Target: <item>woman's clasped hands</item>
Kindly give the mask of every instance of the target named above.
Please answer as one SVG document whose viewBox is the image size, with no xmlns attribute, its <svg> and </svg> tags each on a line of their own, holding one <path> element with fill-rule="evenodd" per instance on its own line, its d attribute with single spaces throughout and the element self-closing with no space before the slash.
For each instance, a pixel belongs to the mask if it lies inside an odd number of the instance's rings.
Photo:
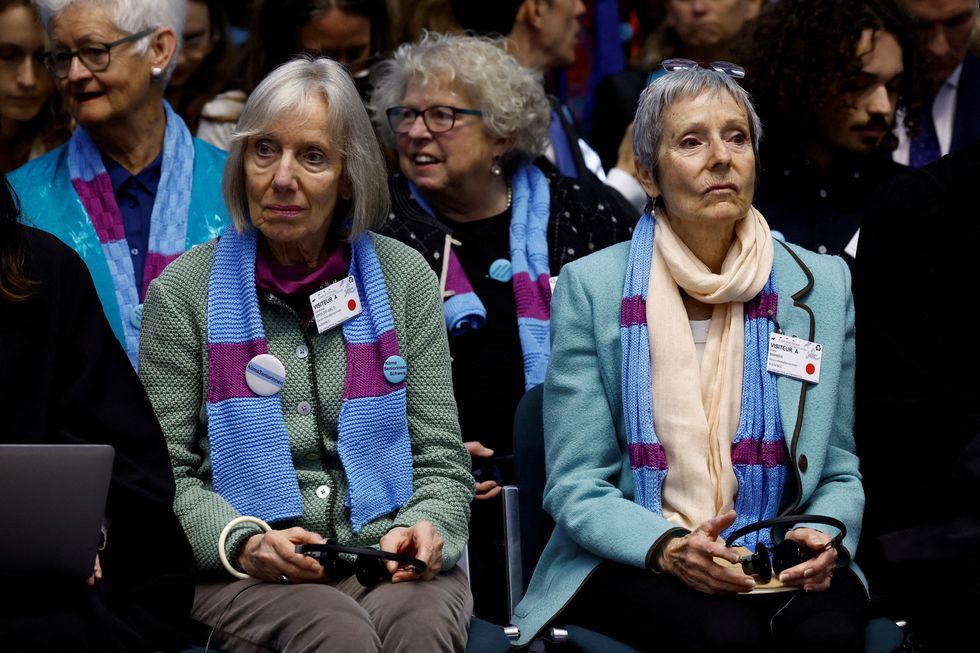
<svg viewBox="0 0 980 653">
<path fill-rule="evenodd" d="M 307 583 L 337 580 L 328 578 L 322 565 L 316 559 L 296 552 L 296 544 L 324 544 L 327 540 L 320 535 L 298 527 L 271 531 L 251 536 L 241 548 L 238 559 L 239 564 L 249 576 L 271 583 Z M 438 574 L 442 567 L 444 541 L 431 522 L 421 521 L 409 527 L 394 527 L 379 542 L 381 550 L 415 558 L 426 563 L 426 571 L 418 574 L 410 567 L 401 566 L 397 561 L 385 561 L 393 583 L 417 580 L 430 580 Z"/>
<path fill-rule="evenodd" d="M 738 566 L 740 555 L 736 549 L 725 546 L 719 535 L 736 521 L 736 512 L 730 511 L 704 522 L 689 534 L 668 540 L 660 549 L 657 556 L 656 566 L 661 571 L 675 576 L 692 588 L 708 594 L 719 595 L 749 592 L 756 587 L 756 581 Z M 788 532 L 785 538 L 819 553 L 813 557 L 779 573 L 779 580 L 783 585 L 802 588 L 806 591 L 824 591 L 829 588 L 837 560 L 837 551 L 830 544 L 832 538 L 828 535 L 810 528 L 797 528 Z M 715 558 L 731 562 L 734 566 L 730 567 L 718 563 Z"/>
</svg>

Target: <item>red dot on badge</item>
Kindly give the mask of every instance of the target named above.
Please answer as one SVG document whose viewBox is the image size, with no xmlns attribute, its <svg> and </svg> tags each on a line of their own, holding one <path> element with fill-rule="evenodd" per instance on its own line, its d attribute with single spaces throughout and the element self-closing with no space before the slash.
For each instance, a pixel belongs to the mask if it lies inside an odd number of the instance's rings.
<svg viewBox="0 0 980 653">
<path fill-rule="evenodd" d="M 350 311 L 354 311 L 355 310 L 357 305 L 355 300 L 354 299 L 350 299 L 347 304 Z"/>
<path fill-rule="evenodd" d="M 815 371 L 815 366 L 811 363 L 807 363 L 806 368 L 805 368 L 808 375 L 813 375 Z"/>
</svg>

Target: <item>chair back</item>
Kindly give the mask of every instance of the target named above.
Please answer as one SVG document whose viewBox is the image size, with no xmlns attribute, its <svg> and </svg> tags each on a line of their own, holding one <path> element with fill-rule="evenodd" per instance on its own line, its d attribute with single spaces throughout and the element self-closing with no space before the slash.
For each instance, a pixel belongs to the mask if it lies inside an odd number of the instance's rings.
<svg viewBox="0 0 980 653">
<path fill-rule="evenodd" d="M 521 559 L 523 587 L 527 587 L 537 562 L 547 543 L 554 527 L 553 519 L 543 508 L 543 496 L 546 479 L 545 466 L 545 453 L 543 435 L 543 385 L 538 385 L 527 391 L 520 401 L 515 415 L 514 440 L 515 478 L 519 489 Z"/>
</svg>

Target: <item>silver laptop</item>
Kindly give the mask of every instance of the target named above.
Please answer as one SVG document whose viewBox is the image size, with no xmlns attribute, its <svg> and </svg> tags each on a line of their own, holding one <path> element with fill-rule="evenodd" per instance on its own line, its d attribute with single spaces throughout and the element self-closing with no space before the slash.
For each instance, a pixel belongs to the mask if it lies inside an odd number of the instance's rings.
<svg viewBox="0 0 980 653">
<path fill-rule="evenodd" d="M 114 449 L 108 445 L 59 445 L 11 444 L 0 446 L 0 521 L 6 533 L 0 539 L 0 577 L 14 575 L 74 577 L 84 579 L 93 573 L 114 457 Z"/>
</svg>

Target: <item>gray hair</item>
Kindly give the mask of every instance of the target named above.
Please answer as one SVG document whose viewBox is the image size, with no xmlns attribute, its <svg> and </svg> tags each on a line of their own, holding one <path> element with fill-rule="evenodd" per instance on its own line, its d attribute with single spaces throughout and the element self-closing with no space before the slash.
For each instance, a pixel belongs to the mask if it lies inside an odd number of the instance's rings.
<svg viewBox="0 0 980 653">
<path fill-rule="evenodd" d="M 755 157 L 757 173 L 760 169 L 759 146 L 762 135 L 762 125 L 749 94 L 728 75 L 698 66 L 691 69 L 672 72 L 663 75 L 647 87 L 641 94 L 634 121 L 633 136 L 633 146 L 638 165 L 647 169 L 655 181 L 659 181 L 658 166 L 658 151 L 664 128 L 664 116 L 667 109 L 678 101 L 702 95 L 722 95 L 727 93 L 745 113 L 749 123 L 750 136 Z"/>
<path fill-rule="evenodd" d="M 132 34 L 151 29 L 171 29 L 177 38 L 177 46 L 167 68 L 160 77 L 160 86 L 165 87 L 177 63 L 177 55 L 182 45 L 182 35 L 186 20 L 187 6 L 186 0 L 34 0 L 38 10 L 40 21 L 49 37 L 51 22 L 70 6 L 77 5 L 87 5 L 105 11 L 114 25 L 121 31 Z M 137 54 L 145 54 L 150 46 L 147 38 L 142 38 L 133 45 Z"/>
<path fill-rule="evenodd" d="M 419 81 L 423 86 L 444 84 L 464 96 L 480 109 L 486 130 L 493 138 L 514 138 L 514 145 L 504 158 L 503 164 L 510 165 L 533 159 L 543 152 L 546 145 L 551 111 L 541 80 L 535 72 L 522 66 L 507 52 L 505 39 L 424 32 L 416 43 L 401 45 L 390 59 L 376 65 L 373 72 L 374 84 L 370 105 L 373 119 L 382 140 L 392 147 L 396 147 L 396 138 L 389 128 L 385 111 L 403 102 L 410 81 Z"/>
<path fill-rule="evenodd" d="M 350 210 L 351 224 L 344 237 L 351 242 L 366 231 L 376 229 L 386 220 L 390 205 L 385 162 L 370 121 L 354 83 L 343 65 L 329 59 L 300 56 L 276 68 L 256 88 L 249 96 L 232 137 L 223 177 L 222 188 L 225 202 L 237 230 L 242 233 L 251 227 L 245 188 L 244 158 L 249 139 L 270 132 L 285 113 L 298 110 L 312 113 L 315 109 L 312 102 L 315 97 L 326 101 L 327 135 L 331 145 L 343 158 L 343 177 L 353 190 Z"/>
</svg>

